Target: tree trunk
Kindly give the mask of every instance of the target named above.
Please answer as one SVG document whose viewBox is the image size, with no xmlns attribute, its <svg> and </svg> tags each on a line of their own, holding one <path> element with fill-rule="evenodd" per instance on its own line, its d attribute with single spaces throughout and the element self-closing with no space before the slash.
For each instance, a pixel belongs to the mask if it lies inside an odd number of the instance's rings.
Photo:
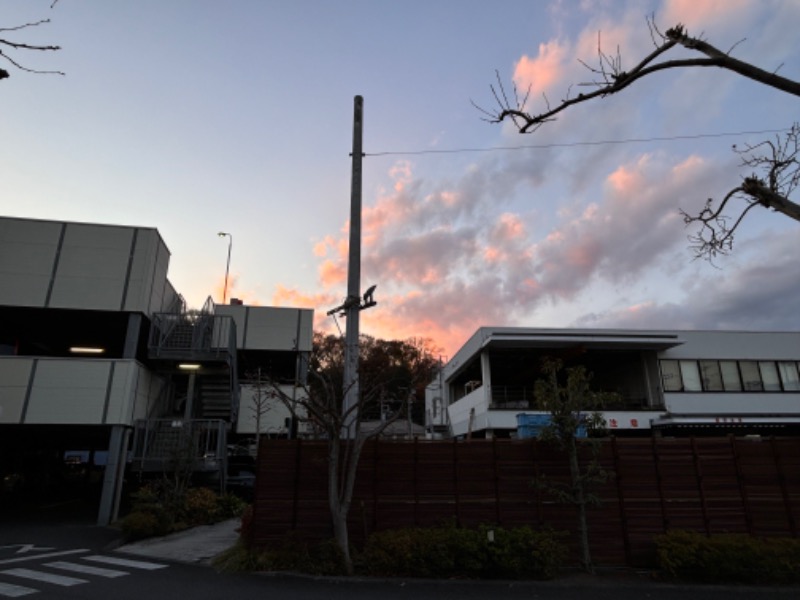
<svg viewBox="0 0 800 600">
<path fill-rule="evenodd" d="M 763 184 L 756 178 L 747 178 L 742 185 L 743 192 L 751 196 L 763 205 L 771 208 L 795 220 L 800 221 L 800 206 L 780 194 L 773 191 Z"/>
<path fill-rule="evenodd" d="M 352 491 L 355 473 L 351 473 L 357 466 L 357 456 L 354 465 L 352 459 L 342 465 L 341 452 L 342 439 L 335 438 L 329 441 L 328 486 L 329 504 L 335 540 L 343 555 L 347 574 L 352 575 L 354 570 L 349 547 L 349 537 L 347 521 L 352 495 Z M 343 479 L 342 468 L 347 469 Z M 345 485 L 340 488 L 341 483 L 344 479 Z M 357 449 L 351 448 L 351 453 Z"/>
<path fill-rule="evenodd" d="M 594 570 L 592 562 L 589 544 L 587 510 L 587 506 L 583 481 L 580 471 L 576 441 L 574 437 L 569 441 L 568 450 L 572 488 L 574 492 L 578 516 L 578 532 L 582 566 L 587 573 L 594 574 Z"/>
</svg>

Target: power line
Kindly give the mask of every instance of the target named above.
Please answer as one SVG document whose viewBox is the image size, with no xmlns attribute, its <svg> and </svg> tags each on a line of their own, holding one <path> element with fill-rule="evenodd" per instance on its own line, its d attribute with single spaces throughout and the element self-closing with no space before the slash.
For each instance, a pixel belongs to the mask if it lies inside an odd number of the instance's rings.
<svg viewBox="0 0 800 600">
<path fill-rule="evenodd" d="M 616 145 L 636 143 L 677 141 L 729 137 L 748 135 L 759 135 L 786 132 L 788 128 L 769 130 L 731 132 L 645 138 L 631 138 L 619 140 L 610 140 L 546 144 L 481 148 L 436 149 L 409 151 L 386 151 L 363 154 L 368 157 L 406 155 L 443 154 L 471 153 L 504 151 L 512 151 L 530 149 L 544 149 L 587 146 Z"/>
</svg>

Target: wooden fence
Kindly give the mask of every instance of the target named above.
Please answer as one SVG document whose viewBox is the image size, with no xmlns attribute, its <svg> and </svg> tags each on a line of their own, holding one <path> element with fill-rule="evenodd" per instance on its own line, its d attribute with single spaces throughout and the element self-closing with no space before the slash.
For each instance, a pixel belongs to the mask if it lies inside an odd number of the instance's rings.
<svg viewBox="0 0 800 600">
<path fill-rule="evenodd" d="M 655 562 L 654 536 L 671 529 L 687 529 L 708 533 L 737 532 L 760 536 L 797 537 L 800 520 L 800 439 L 790 438 L 663 438 L 603 440 L 599 449 L 599 460 L 612 477 L 592 490 L 602 503 L 588 512 L 593 559 L 600 565 L 652 566 Z M 465 527 L 483 525 L 548 527 L 569 532 L 570 545 L 576 553 L 575 507 L 556 503 L 548 493 L 532 485 L 533 479 L 543 476 L 554 482 L 567 482 L 569 474 L 565 456 L 554 447 L 532 440 L 476 440 L 468 442 L 370 442 L 364 447 L 349 522 L 351 541 L 358 546 L 373 531 L 415 526 L 432 526 L 448 520 Z M 332 536 L 327 497 L 327 449 L 324 441 L 264 440 L 260 447 L 251 542 L 262 548 L 290 533 L 304 540 L 319 540 Z"/>
</svg>

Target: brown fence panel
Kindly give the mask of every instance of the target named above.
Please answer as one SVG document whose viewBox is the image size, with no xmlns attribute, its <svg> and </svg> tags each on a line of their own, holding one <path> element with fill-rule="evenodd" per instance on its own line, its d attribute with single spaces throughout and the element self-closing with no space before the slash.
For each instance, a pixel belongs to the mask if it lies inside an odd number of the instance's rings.
<svg viewBox="0 0 800 600">
<path fill-rule="evenodd" d="M 649 566 L 655 564 L 654 536 L 671 529 L 689 529 L 706 533 L 747 532 L 762 536 L 797 536 L 800 523 L 800 439 L 683 438 L 679 439 L 612 439 L 601 442 L 598 457 L 603 468 L 613 476 L 591 489 L 601 505 L 589 509 L 588 519 L 593 556 L 599 564 Z M 481 525 L 548 527 L 568 532 L 568 543 L 577 559 L 576 507 L 560 504 L 546 488 L 570 481 L 568 461 L 557 447 L 532 440 L 478 440 L 469 442 L 369 442 L 363 449 L 349 520 L 351 540 L 360 545 L 370 533 L 398 527 L 431 526 L 447 522 L 469 527 Z M 260 548 L 291 534 L 303 539 L 320 540 L 332 535 L 327 496 L 327 446 L 325 442 L 270 440 L 262 442 L 258 459 L 252 542 Z M 583 464 L 591 459 L 590 445 L 581 446 Z"/>
</svg>

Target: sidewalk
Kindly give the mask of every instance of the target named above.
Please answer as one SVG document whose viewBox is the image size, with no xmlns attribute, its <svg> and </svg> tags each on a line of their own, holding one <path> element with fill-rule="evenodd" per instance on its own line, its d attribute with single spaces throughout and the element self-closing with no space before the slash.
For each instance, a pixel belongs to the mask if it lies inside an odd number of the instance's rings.
<svg viewBox="0 0 800 600">
<path fill-rule="evenodd" d="M 188 563 L 208 563 L 216 556 L 234 545 L 238 539 L 239 534 L 236 530 L 240 525 L 240 519 L 232 519 L 212 525 L 195 527 L 191 529 L 158 538 L 147 539 L 123 545 L 115 550 L 119 552 Z"/>
</svg>

